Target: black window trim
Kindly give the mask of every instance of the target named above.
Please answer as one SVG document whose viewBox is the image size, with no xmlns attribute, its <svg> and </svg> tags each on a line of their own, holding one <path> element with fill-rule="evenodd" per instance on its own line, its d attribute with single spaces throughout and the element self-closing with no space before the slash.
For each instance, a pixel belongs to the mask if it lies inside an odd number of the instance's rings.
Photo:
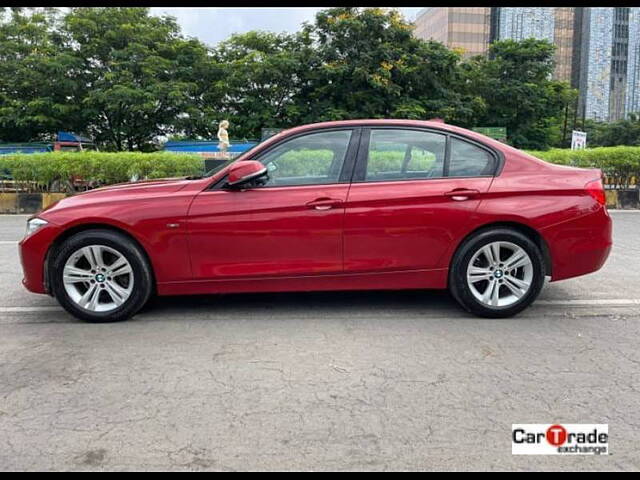
<svg viewBox="0 0 640 480">
<path fill-rule="evenodd" d="M 285 137 L 280 141 L 271 145 L 254 157 L 244 159 L 245 161 L 252 160 L 260 161 L 259 159 L 263 157 L 276 148 L 287 142 L 297 138 L 314 134 L 335 131 L 351 131 L 349 142 L 341 170 L 337 182 L 317 184 L 285 185 L 269 185 L 256 187 L 261 189 L 322 186 L 345 184 L 351 183 L 358 153 L 361 147 L 361 138 L 363 127 L 356 125 L 343 126 L 320 128 L 309 130 L 293 135 Z M 224 176 L 210 186 L 207 190 L 221 190 L 225 188 L 228 174 Z"/>
<path fill-rule="evenodd" d="M 475 139 L 465 135 L 435 128 L 426 127 L 395 125 L 377 125 L 373 126 L 369 125 L 362 128 L 360 146 L 357 157 L 352 183 L 370 183 L 418 181 L 424 181 L 448 179 L 473 178 L 492 178 L 500 175 L 504 166 L 504 156 L 502 152 Z M 446 137 L 445 154 L 443 172 L 443 176 L 436 177 L 418 178 L 370 180 L 366 180 L 366 169 L 367 165 L 371 134 L 371 130 L 385 130 L 383 129 L 406 130 L 413 130 L 428 133 L 433 133 L 442 135 Z M 449 176 L 449 169 L 452 138 L 466 142 L 478 147 L 490 154 L 496 161 L 496 166 L 493 173 L 488 175 L 454 176 Z"/>
</svg>

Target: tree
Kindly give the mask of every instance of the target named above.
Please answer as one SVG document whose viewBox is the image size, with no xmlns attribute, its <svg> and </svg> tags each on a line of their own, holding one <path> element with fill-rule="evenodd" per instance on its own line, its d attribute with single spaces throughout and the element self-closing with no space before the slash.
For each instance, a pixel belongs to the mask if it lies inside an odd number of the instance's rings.
<svg viewBox="0 0 640 480">
<path fill-rule="evenodd" d="M 604 122 L 598 122 L 591 120 L 585 121 L 585 129 L 588 135 L 587 140 L 589 146 L 614 146 L 619 145 L 640 146 L 640 115 L 632 113 L 625 119 L 610 123 Z"/>
<path fill-rule="evenodd" d="M 197 105 L 194 100 L 199 92 L 196 76 L 208 59 L 206 49 L 198 41 L 183 39 L 174 18 L 150 16 L 147 8 L 92 8 L 74 8 L 64 19 L 64 30 L 68 35 L 75 56 L 81 63 L 82 67 L 75 72 L 83 88 L 82 107 L 90 119 L 89 132 L 99 143 L 107 144 L 115 150 L 149 148 L 154 136 L 173 133 L 177 119 L 188 117 Z"/>
<path fill-rule="evenodd" d="M 554 45 L 544 40 L 527 39 L 522 41 L 506 40 L 496 42 L 491 45 L 488 57 L 475 57 L 463 65 L 468 89 L 483 98 L 486 108 L 485 112 L 476 121 L 483 126 L 499 126 L 506 127 L 509 142 L 518 148 L 539 149 L 547 149 L 554 140 L 554 133 L 558 134 L 564 109 L 572 100 L 574 94 L 566 83 L 550 79 L 554 68 Z"/>
<path fill-rule="evenodd" d="M 398 11 L 379 8 L 338 7 L 318 12 L 314 23 L 305 25 L 303 31 L 313 42 L 313 54 L 308 58 L 300 96 L 297 101 L 301 121 L 311 121 L 356 118 L 379 118 L 386 117 L 423 119 L 438 116 L 450 121 L 456 120 L 465 121 L 479 104 L 458 92 L 455 86 L 460 83 L 458 65 L 459 55 L 436 42 L 425 42 L 412 36 L 412 25 L 404 20 Z"/>
<path fill-rule="evenodd" d="M 297 34 L 278 34 L 256 31 L 233 36 L 212 50 L 197 40 L 183 37 L 174 18 L 151 16 L 147 8 L 73 8 L 65 13 L 53 8 L 0 7 L 0 141 L 26 141 L 50 139 L 57 130 L 70 130 L 91 135 L 101 147 L 114 150 L 154 148 L 153 139 L 163 136 L 214 138 L 219 120 L 230 119 L 234 137 L 259 137 L 263 127 L 284 128 L 301 123 L 354 118 L 401 118 L 424 119 L 438 117 L 459 126 L 506 126 L 510 143 L 520 147 L 541 149 L 567 141 L 569 107 L 574 101 L 576 92 L 563 83 L 552 80 L 554 46 L 538 39 L 495 42 L 489 56 L 462 61 L 460 53 L 437 42 L 420 40 L 412 35 L 412 26 L 395 9 L 340 7 L 321 11 Z M 593 142 L 638 142 L 634 121 L 594 129 Z"/>
<path fill-rule="evenodd" d="M 56 9 L 25 10 L 16 8 L 11 11 L 5 21 L 0 22 L 0 141 L 22 142 L 48 139 L 59 129 L 81 130 L 83 126 L 83 118 L 79 95 L 79 85 L 72 73 L 79 65 L 79 61 L 65 45 L 64 37 L 57 28 L 60 20 Z"/>
<path fill-rule="evenodd" d="M 220 43 L 215 50 L 215 58 L 223 73 L 214 88 L 221 92 L 220 115 L 231 120 L 234 137 L 260 137 L 260 130 L 264 127 L 290 127 L 297 114 L 293 100 L 300 91 L 301 74 L 306 64 L 305 58 L 309 57 L 309 46 L 303 35 L 277 34 L 266 32 L 252 31 L 241 35 L 234 35 L 228 40 Z"/>
</svg>

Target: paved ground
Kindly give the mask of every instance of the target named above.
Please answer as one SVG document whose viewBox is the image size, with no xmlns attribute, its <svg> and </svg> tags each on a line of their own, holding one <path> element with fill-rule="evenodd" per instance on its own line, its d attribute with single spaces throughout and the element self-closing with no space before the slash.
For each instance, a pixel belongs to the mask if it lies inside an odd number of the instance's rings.
<svg viewBox="0 0 640 480">
<path fill-rule="evenodd" d="M 288 294 L 163 299 L 128 323 L 99 325 L 79 323 L 58 308 L 52 299 L 27 293 L 22 288 L 16 241 L 23 233 L 25 216 L 0 216 L 0 394 L 0 470 L 198 469 L 411 470 L 417 469 L 640 470 L 640 416 L 640 212 L 614 212 L 615 247 L 605 268 L 593 275 L 546 286 L 537 304 L 513 320 L 481 320 L 462 313 L 444 292 Z M 511 455 L 511 423 L 609 423 L 612 455 L 604 457 L 519 457 Z"/>
</svg>

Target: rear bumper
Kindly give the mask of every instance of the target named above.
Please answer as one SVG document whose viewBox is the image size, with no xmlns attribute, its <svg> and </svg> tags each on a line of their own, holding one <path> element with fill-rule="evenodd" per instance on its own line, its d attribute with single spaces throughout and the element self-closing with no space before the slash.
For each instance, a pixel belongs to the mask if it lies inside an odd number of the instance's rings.
<svg viewBox="0 0 640 480">
<path fill-rule="evenodd" d="M 23 271 L 23 278 L 22 282 L 26 289 L 34 293 L 39 293 L 43 294 L 48 293 L 45 284 L 45 267 L 46 257 L 50 246 L 60 232 L 60 228 L 51 224 L 47 224 L 36 231 L 19 242 L 19 247 L 20 259 Z"/>
<path fill-rule="evenodd" d="M 598 206 L 597 211 L 545 228 L 540 231 L 547 242 L 552 260 L 552 281 L 562 280 L 594 272 L 600 269 L 608 258 L 612 245 L 612 221 L 605 207 Z"/>
</svg>

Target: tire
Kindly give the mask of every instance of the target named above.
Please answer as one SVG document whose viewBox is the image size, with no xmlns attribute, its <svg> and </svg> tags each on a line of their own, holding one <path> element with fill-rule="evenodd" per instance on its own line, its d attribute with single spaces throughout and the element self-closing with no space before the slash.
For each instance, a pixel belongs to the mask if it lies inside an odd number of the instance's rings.
<svg viewBox="0 0 640 480">
<path fill-rule="evenodd" d="M 449 289 L 452 295 L 464 309 L 478 316 L 489 318 L 502 318 L 514 316 L 529 306 L 538 296 L 544 284 L 545 272 L 545 263 L 542 253 L 536 243 L 521 232 L 508 228 L 493 228 L 478 232 L 463 242 L 453 257 L 449 273 Z M 511 265 L 518 267 L 510 269 Z M 496 261 L 496 247 L 498 257 Z"/>
<path fill-rule="evenodd" d="M 97 323 L 122 321 L 130 318 L 142 308 L 151 296 L 153 289 L 153 276 L 145 254 L 137 244 L 125 235 L 107 229 L 94 229 L 77 233 L 64 241 L 54 253 L 50 267 L 52 291 L 61 306 L 74 316 L 84 321 Z"/>
</svg>

